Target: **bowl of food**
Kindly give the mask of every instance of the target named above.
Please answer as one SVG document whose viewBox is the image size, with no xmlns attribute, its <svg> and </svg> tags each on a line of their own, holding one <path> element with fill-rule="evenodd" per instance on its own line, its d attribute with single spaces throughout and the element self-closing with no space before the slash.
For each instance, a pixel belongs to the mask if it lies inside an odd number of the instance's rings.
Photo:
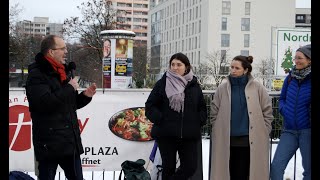
<svg viewBox="0 0 320 180">
<path fill-rule="evenodd" d="M 137 141 L 148 141 L 152 140 L 151 133 L 151 129 L 153 124 L 145 115 L 145 108 L 143 107 L 131 107 L 133 108 L 128 108 L 120 111 L 116 113 L 110 118 L 109 123 L 109 128 L 113 134 L 117 136 L 126 140 Z"/>
</svg>

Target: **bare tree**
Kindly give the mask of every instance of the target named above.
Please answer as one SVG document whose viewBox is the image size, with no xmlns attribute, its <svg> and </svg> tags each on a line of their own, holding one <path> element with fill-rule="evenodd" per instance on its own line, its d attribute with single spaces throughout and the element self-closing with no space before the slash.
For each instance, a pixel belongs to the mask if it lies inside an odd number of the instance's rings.
<svg viewBox="0 0 320 180">
<path fill-rule="evenodd" d="M 145 80 L 146 76 L 146 71 L 147 67 L 146 65 L 148 61 L 148 57 L 149 58 L 147 54 L 147 46 L 145 45 L 138 46 L 140 45 L 133 47 L 133 79 L 135 83 L 135 87 L 137 88 L 141 88 L 144 87 Z"/>
<path fill-rule="evenodd" d="M 67 37 L 79 37 L 80 41 L 77 48 L 81 47 L 81 50 L 74 50 L 73 54 L 73 59 L 77 57 L 80 59 L 71 61 L 79 61 L 77 65 L 81 70 L 81 78 L 85 79 L 92 82 L 96 82 L 98 87 L 102 87 L 102 79 L 101 81 L 102 73 L 102 61 L 103 51 L 102 53 L 103 41 L 101 40 L 100 33 L 101 31 L 106 30 L 115 29 L 117 21 L 116 19 L 116 15 L 123 12 L 113 9 L 111 0 L 89 0 L 80 4 L 82 5 L 76 7 L 81 10 L 82 18 L 76 17 L 67 18 L 64 22 L 63 31 Z M 82 55 L 80 56 L 75 56 L 76 52 Z"/>
<path fill-rule="evenodd" d="M 21 23 L 18 23 L 18 18 L 19 14 L 23 11 L 23 9 L 19 4 L 15 4 L 9 8 L 9 63 L 9 68 L 20 69 L 21 69 L 21 76 L 18 81 L 19 81 L 18 86 L 22 86 L 24 83 L 25 79 L 25 75 L 24 70 L 28 68 L 27 67 L 32 61 L 33 57 L 36 53 L 38 47 L 40 43 L 40 41 L 37 37 L 33 38 L 30 34 L 25 34 L 22 28 Z"/>
<path fill-rule="evenodd" d="M 271 86 L 271 81 L 273 77 L 275 70 L 275 60 L 273 59 L 265 58 L 267 59 L 262 59 L 258 65 L 257 64 L 258 74 L 254 76 L 261 78 L 263 85 L 267 87 Z"/>
<path fill-rule="evenodd" d="M 227 60 L 227 53 L 223 55 L 222 55 L 220 51 L 213 51 L 211 52 L 206 54 L 205 57 L 205 62 L 201 63 L 196 73 L 198 77 L 203 89 L 214 89 L 214 88 L 219 86 L 223 79 L 227 74 L 229 72 L 228 68 L 229 64 Z"/>
<path fill-rule="evenodd" d="M 86 46 L 95 47 L 95 48 L 103 46 L 100 36 L 100 31 L 106 30 L 115 29 L 116 25 L 116 20 L 115 18 L 118 12 L 118 11 L 112 8 L 112 0 L 89 0 L 89 1 L 81 3 L 81 6 L 77 6 L 78 9 L 81 10 L 82 18 L 76 17 L 72 17 L 68 18 L 64 21 L 64 25 L 63 30 L 66 36 L 79 37 L 82 45 Z M 97 51 L 98 53 L 102 53 L 101 51 Z M 102 58 L 102 54 L 101 55 Z"/>
</svg>

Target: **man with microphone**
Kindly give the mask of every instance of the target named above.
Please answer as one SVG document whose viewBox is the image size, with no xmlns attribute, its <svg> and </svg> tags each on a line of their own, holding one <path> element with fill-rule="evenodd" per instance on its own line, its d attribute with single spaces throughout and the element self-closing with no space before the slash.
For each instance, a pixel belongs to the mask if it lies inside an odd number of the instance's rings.
<svg viewBox="0 0 320 180">
<path fill-rule="evenodd" d="M 26 84 L 26 94 L 28 99 L 30 112 L 32 120 L 32 134 L 35 157 L 38 163 L 38 178 L 42 180 L 54 180 L 58 165 L 63 169 L 66 177 L 71 180 L 83 180 L 83 174 L 80 156 L 84 151 L 80 136 L 80 132 L 76 110 L 85 106 L 89 103 L 96 92 L 96 84 L 94 83 L 81 93 L 78 92 L 79 85 L 77 81 L 73 76 L 73 71 L 76 65 L 71 63 L 67 69 L 65 60 L 67 52 L 67 48 L 63 39 L 55 35 L 48 35 L 41 41 L 41 49 L 35 58 L 35 62 L 29 65 L 28 70 L 28 76 Z M 71 77 L 68 77 L 68 71 L 71 71 Z"/>
</svg>

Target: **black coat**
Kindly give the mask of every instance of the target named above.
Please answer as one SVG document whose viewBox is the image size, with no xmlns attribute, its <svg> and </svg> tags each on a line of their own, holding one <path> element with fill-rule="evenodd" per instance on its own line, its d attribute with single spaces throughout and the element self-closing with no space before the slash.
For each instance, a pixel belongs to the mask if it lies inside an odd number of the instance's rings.
<svg viewBox="0 0 320 180">
<path fill-rule="evenodd" d="M 69 78 L 61 83 L 59 74 L 53 69 L 51 65 L 44 57 L 40 52 L 35 59 L 37 61 L 28 66 L 28 72 L 29 72 L 26 84 L 26 94 L 28 99 L 30 112 L 32 120 L 32 131 L 35 156 L 38 161 L 41 160 L 53 159 L 62 157 L 66 155 L 80 154 L 84 153 L 80 135 L 80 132 L 76 110 L 82 108 L 90 102 L 92 98 L 86 96 L 82 93 L 78 94 L 78 91 L 75 91 L 72 85 L 68 84 Z M 71 74 L 68 71 L 67 74 Z"/>
<path fill-rule="evenodd" d="M 201 126 L 205 124 L 207 119 L 207 110 L 202 91 L 195 76 L 186 86 L 185 91 L 184 111 L 183 113 L 179 113 L 173 110 L 169 106 L 169 99 L 168 99 L 165 91 L 166 79 L 166 72 L 161 79 L 156 83 L 147 100 L 145 106 L 146 111 L 145 113 L 149 120 L 154 123 L 151 132 L 152 137 L 156 139 L 160 137 L 183 138 L 194 139 L 198 139 L 201 135 Z"/>
</svg>

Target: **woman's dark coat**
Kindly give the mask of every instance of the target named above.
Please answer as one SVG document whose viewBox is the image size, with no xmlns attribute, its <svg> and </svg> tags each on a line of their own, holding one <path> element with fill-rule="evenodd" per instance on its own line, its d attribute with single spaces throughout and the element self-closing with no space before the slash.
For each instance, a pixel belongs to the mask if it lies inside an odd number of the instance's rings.
<svg viewBox="0 0 320 180">
<path fill-rule="evenodd" d="M 195 76 L 186 86 L 185 91 L 184 111 L 183 113 L 179 113 L 173 110 L 169 106 L 169 99 L 168 99 L 165 91 L 166 79 L 166 74 L 164 74 L 162 78 L 156 83 L 147 100 L 145 104 L 146 112 L 146 116 L 154 123 L 152 129 L 151 134 L 153 138 L 166 137 L 197 139 L 201 136 L 201 126 L 205 124 L 207 119 L 207 110 L 202 91 Z"/>
<path fill-rule="evenodd" d="M 80 132 L 76 110 L 82 108 L 90 102 L 92 98 L 86 96 L 82 93 L 78 94 L 78 91 L 75 91 L 72 85 L 68 84 L 69 78 L 62 83 L 60 81 L 60 77 L 58 73 L 54 71 L 51 65 L 44 57 L 40 52 L 35 59 L 37 61 L 27 67 L 29 72 L 26 84 L 26 93 L 29 104 L 29 110 L 31 114 L 32 122 L 32 128 L 33 142 L 35 154 L 37 160 L 45 160 L 58 158 L 67 155 L 72 155 L 76 153 L 80 154 L 84 153 L 80 135 Z"/>
</svg>

